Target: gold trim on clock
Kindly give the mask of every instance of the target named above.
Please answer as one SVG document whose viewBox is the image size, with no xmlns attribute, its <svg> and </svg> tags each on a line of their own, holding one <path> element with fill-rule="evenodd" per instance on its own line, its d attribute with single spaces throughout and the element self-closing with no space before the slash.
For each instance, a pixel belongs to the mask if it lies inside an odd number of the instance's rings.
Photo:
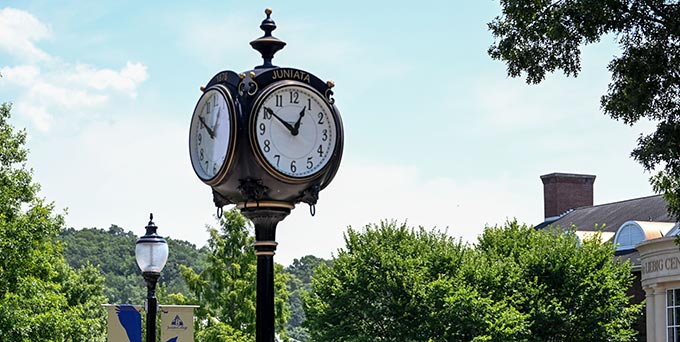
<svg viewBox="0 0 680 342">
<path fill-rule="evenodd" d="M 205 89 L 204 94 L 205 94 L 214 89 L 220 93 L 224 98 L 227 104 L 229 113 L 230 129 L 229 127 L 230 134 L 225 159 L 218 172 L 211 179 L 203 179 L 196 170 L 193 159 L 191 161 L 194 171 L 201 181 L 210 186 L 214 186 L 220 184 L 224 179 L 229 171 L 234 158 L 236 141 L 237 129 L 236 107 L 230 92 L 228 88 L 221 84 L 217 84 Z M 193 125 L 194 115 L 196 112 L 196 108 L 192 114 L 192 120 L 191 125 Z M 202 95 L 196 105 L 197 106 L 201 101 Z M 190 134 L 190 140 L 191 138 L 191 132 Z"/>
<path fill-rule="evenodd" d="M 257 161 L 268 173 L 275 178 L 284 182 L 292 184 L 303 183 L 315 179 L 324 174 L 333 163 L 332 157 L 337 151 L 338 143 L 342 138 L 338 135 L 342 134 L 341 122 L 338 117 L 338 115 L 333 106 L 324 95 L 312 87 L 299 81 L 289 80 L 282 80 L 270 85 L 265 88 L 256 100 L 251 110 L 249 121 L 249 141 Z M 259 148 L 256 136 L 257 132 L 256 121 L 257 123 L 257 116 L 265 99 L 273 93 L 283 88 L 291 87 L 292 86 L 303 88 L 315 94 L 322 102 L 333 121 L 335 126 L 335 132 L 332 133 L 337 135 L 333 146 L 333 152 L 329 155 L 328 160 L 324 166 L 311 175 L 303 177 L 291 177 L 275 169 L 265 158 Z"/>
<path fill-rule="evenodd" d="M 246 201 L 248 202 L 243 202 L 236 204 L 237 209 L 252 208 L 275 208 L 294 209 L 294 204 L 289 203 L 285 202 L 275 201 Z"/>
</svg>

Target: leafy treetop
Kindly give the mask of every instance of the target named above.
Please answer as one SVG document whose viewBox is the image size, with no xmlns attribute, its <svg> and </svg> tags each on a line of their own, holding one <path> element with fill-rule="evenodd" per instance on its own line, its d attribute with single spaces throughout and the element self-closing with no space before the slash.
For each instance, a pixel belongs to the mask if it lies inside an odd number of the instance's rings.
<svg viewBox="0 0 680 342">
<path fill-rule="evenodd" d="M 547 74 L 561 69 L 567 76 L 575 76 L 581 71 L 581 49 L 584 45 L 598 42 L 604 35 L 614 35 L 621 48 L 621 54 L 610 62 L 608 68 L 613 76 L 607 92 L 601 99 L 601 107 L 606 114 L 615 119 L 631 125 L 645 117 L 658 122 L 656 131 L 649 135 L 640 137 L 632 155 L 646 170 L 651 171 L 662 168 L 651 180 L 654 190 L 663 194 L 669 204 L 669 211 L 680 218 L 680 3 L 676 0 L 609 0 L 603 1 L 577 0 L 501 0 L 502 14 L 487 25 L 497 41 L 488 50 L 490 57 L 506 62 L 508 75 L 515 77 L 525 74 L 527 83 L 540 83 Z"/>
<path fill-rule="evenodd" d="M 63 258 L 61 245 L 55 240 L 63 225 L 63 216 L 53 213 L 55 206 L 36 196 L 40 186 L 32 181 L 32 171 L 26 168 L 27 151 L 24 147 L 26 136 L 25 131 L 15 131 L 9 122 L 11 106 L 3 103 L 0 107 L 0 340 L 24 342 L 33 341 L 104 341 L 104 313 L 100 305 L 103 301 L 103 279 L 94 267 L 86 264 L 78 270 L 71 269 Z"/>
</svg>

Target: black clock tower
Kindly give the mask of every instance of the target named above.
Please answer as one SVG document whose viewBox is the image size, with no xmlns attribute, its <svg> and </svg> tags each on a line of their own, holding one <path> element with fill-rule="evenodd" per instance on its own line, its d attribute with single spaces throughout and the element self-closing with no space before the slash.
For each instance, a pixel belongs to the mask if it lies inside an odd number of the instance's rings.
<svg viewBox="0 0 680 342">
<path fill-rule="evenodd" d="M 249 43 L 262 55 L 263 64 L 241 74 L 228 70 L 217 73 L 202 89 L 203 93 L 193 113 L 189 142 L 192 165 L 198 177 L 212 189 L 213 201 L 220 217 L 224 205 L 234 204 L 255 226 L 257 265 L 257 297 L 256 342 L 271 342 L 275 341 L 274 320 L 274 255 L 277 247 L 276 236 L 276 225 L 285 218 L 298 203 L 307 203 L 313 216 L 320 192 L 331 182 L 338 170 L 342 156 L 344 135 L 341 117 L 335 103 L 332 81 L 323 81 L 311 73 L 298 68 L 280 67 L 271 64 L 275 54 L 287 44 L 271 34 L 277 27 L 271 18 L 271 10 L 267 8 L 265 17 L 260 26 L 265 34 Z"/>
</svg>

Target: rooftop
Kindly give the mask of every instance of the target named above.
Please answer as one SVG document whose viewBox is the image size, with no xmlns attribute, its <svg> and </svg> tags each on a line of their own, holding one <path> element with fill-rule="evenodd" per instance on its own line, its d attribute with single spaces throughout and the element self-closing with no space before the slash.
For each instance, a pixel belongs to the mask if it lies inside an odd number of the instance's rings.
<svg viewBox="0 0 680 342">
<path fill-rule="evenodd" d="M 537 229 L 543 228 L 549 226 L 561 227 L 566 228 L 575 225 L 579 231 L 598 231 L 615 233 L 622 224 L 628 221 L 646 221 L 675 223 L 677 220 L 673 219 L 668 213 L 667 208 L 667 203 L 660 194 L 646 197 L 645 197 L 598 205 L 576 208 L 565 213 L 554 219 L 549 219 L 536 226 Z"/>
</svg>

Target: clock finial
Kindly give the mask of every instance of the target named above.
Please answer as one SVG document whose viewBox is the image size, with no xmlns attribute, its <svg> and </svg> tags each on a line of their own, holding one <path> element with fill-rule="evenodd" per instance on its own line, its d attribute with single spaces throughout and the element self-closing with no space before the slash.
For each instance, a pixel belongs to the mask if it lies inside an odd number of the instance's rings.
<svg viewBox="0 0 680 342">
<path fill-rule="evenodd" d="M 264 32 L 263 36 L 250 42 L 250 44 L 253 48 L 261 53 L 263 60 L 263 65 L 255 67 L 256 69 L 265 68 L 271 68 L 276 67 L 271 63 L 275 53 L 283 48 L 286 44 L 285 42 L 275 37 L 271 34 L 277 27 L 274 21 L 271 17 L 272 10 L 268 8 L 264 11 L 267 16 L 261 23 L 260 27 Z"/>
</svg>

